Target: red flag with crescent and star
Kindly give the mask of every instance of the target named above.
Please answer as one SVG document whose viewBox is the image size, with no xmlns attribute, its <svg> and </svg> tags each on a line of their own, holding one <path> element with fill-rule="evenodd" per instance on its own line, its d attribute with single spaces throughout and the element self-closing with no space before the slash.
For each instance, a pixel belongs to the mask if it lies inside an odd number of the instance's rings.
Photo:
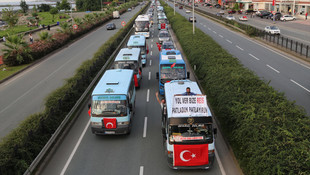
<svg viewBox="0 0 310 175">
<path fill-rule="evenodd" d="M 159 51 L 161 51 L 161 45 L 160 44 L 156 42 L 156 44 L 158 48 Z"/>
<path fill-rule="evenodd" d="M 196 145 L 174 145 L 174 150 L 173 154 L 174 158 L 173 161 L 173 166 L 200 166 L 205 165 L 209 163 L 208 152 L 208 144 L 200 144 Z"/>
<path fill-rule="evenodd" d="M 172 69 L 176 64 L 177 63 L 173 63 L 171 66 Z"/>
<path fill-rule="evenodd" d="M 272 5 L 273 6 L 275 6 L 275 1 L 277 0 L 273 0 Z"/>
<path fill-rule="evenodd" d="M 103 119 L 104 127 L 107 129 L 115 129 L 116 127 L 116 118 L 105 118 Z"/>
</svg>

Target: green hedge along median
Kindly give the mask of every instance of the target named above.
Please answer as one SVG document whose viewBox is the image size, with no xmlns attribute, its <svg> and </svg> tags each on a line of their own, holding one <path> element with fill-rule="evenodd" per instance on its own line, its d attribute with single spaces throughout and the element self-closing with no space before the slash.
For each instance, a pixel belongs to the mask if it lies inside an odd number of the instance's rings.
<svg viewBox="0 0 310 175">
<path fill-rule="evenodd" d="M 125 27 L 121 29 L 103 45 L 99 49 L 95 54 L 92 59 L 84 62 L 81 67 L 77 69 L 75 76 L 67 80 L 67 83 L 62 87 L 57 89 L 48 96 L 45 103 L 45 112 L 40 113 L 29 116 L 26 120 L 21 123 L 19 127 L 13 130 L 9 135 L 4 138 L 0 144 L 0 175 L 19 174 L 23 174 L 28 167 L 47 142 L 52 135 L 82 94 L 116 48 L 132 27 L 135 19 L 137 16 L 136 14 L 127 24 Z M 147 7 L 147 6 L 139 11 L 139 15 Z"/>
<path fill-rule="evenodd" d="M 279 93 L 262 80 L 251 71 L 243 67 L 238 60 L 228 53 L 210 37 L 197 28 L 194 36 L 192 33 L 192 24 L 179 14 L 173 15 L 173 9 L 165 4 L 164 8 L 171 25 L 191 65 L 197 65 L 195 72 L 202 86 L 206 93 L 212 108 L 220 122 L 222 128 L 230 143 L 244 173 L 248 175 L 276 174 L 281 175 L 294 174 L 310 174 L 310 119 L 302 109 L 286 99 L 283 93 Z"/>
</svg>

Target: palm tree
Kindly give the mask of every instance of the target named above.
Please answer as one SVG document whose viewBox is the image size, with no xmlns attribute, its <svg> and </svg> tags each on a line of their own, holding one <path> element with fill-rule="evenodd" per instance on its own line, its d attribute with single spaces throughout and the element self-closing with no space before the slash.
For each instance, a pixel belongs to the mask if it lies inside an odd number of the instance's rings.
<svg viewBox="0 0 310 175">
<path fill-rule="evenodd" d="M 71 24 L 70 24 L 66 22 L 65 23 L 61 23 L 60 25 L 61 29 L 57 29 L 58 32 L 63 33 L 70 34 L 72 32 L 71 28 L 72 28 Z"/>
<path fill-rule="evenodd" d="M 55 39 L 53 38 L 51 33 L 50 35 L 47 31 L 46 31 L 39 33 L 40 40 L 45 41 L 51 41 Z"/>
<path fill-rule="evenodd" d="M 23 63 L 27 59 L 33 60 L 33 58 L 31 54 L 31 50 L 28 44 L 24 41 L 22 36 L 20 35 L 8 35 L 4 44 L 7 48 L 1 50 L 4 52 L 4 61 L 7 60 L 8 60 L 8 64 L 6 63 L 4 63 L 10 66 L 11 66 Z"/>
</svg>

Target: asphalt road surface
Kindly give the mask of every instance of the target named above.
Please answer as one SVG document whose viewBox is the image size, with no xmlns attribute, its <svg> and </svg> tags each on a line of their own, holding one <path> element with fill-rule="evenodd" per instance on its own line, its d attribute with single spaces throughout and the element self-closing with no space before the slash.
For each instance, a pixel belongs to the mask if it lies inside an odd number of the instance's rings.
<svg viewBox="0 0 310 175">
<path fill-rule="evenodd" d="M 1 98 L 0 103 L 0 138 L 2 138 L 8 134 L 11 130 L 17 127 L 20 122 L 30 115 L 44 110 L 44 99 L 52 91 L 62 86 L 65 82 L 65 80 L 73 76 L 77 68 L 86 60 L 91 59 L 100 46 L 103 44 L 121 28 L 121 21 L 127 22 L 141 9 L 138 7 L 129 12 L 123 14 L 120 19 L 113 20 L 117 28 L 116 30 L 107 31 L 105 25 L 86 35 L 77 41 L 69 45 L 58 52 L 51 55 L 45 60 L 27 70 L 13 78 L 5 82 L 0 85 L 0 94 Z"/>
<path fill-rule="evenodd" d="M 309 64 L 299 61 L 295 58 L 284 53 L 273 49 L 255 40 L 227 28 L 222 25 L 202 16 L 195 14 L 197 20 L 196 27 L 213 38 L 214 40 L 231 54 L 240 60 L 241 63 L 260 77 L 267 82 L 269 82 L 272 87 L 281 92 L 284 92 L 288 99 L 294 101 L 305 109 L 308 115 L 310 114 L 310 68 Z M 176 11 L 187 18 L 193 14 L 186 14 L 185 9 L 183 10 L 176 8 Z M 173 3 L 169 2 L 169 6 L 173 7 Z"/>
<path fill-rule="evenodd" d="M 168 166 L 163 147 L 163 141 L 161 131 L 161 110 L 155 96 L 156 91 L 158 91 L 158 81 L 156 78 L 156 72 L 158 72 L 159 56 L 159 52 L 156 45 L 158 32 L 156 21 L 151 30 L 151 36 L 147 41 L 150 50 L 147 60 L 147 66 L 143 68 L 143 77 L 141 87 L 137 90 L 136 103 L 136 112 L 133 121 L 132 130 L 130 135 L 113 136 L 97 136 L 92 133 L 89 124 L 89 119 L 87 106 L 85 106 L 79 117 L 59 146 L 48 163 L 40 174 L 44 175 L 65 174 L 99 174 L 120 175 L 124 174 L 129 175 L 169 175 L 174 174 L 183 175 L 187 174 L 194 175 L 199 174 L 226 175 L 224 174 L 236 175 L 241 174 L 223 139 L 219 131 L 216 140 L 216 158 L 213 168 L 208 170 L 171 170 Z M 174 38 L 174 40 L 179 50 L 179 45 Z M 195 80 L 192 75 L 191 80 Z"/>
</svg>

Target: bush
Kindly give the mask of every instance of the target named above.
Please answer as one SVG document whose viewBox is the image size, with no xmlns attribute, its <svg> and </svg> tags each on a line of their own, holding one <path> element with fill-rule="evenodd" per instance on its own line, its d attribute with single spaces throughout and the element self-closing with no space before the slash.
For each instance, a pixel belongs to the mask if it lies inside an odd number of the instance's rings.
<svg viewBox="0 0 310 175">
<path fill-rule="evenodd" d="M 310 120 L 306 115 L 304 110 L 287 100 L 283 93 L 279 93 L 258 77 L 251 71 L 243 67 L 238 60 L 232 56 L 219 46 L 215 41 L 197 28 L 194 36 L 191 31 L 192 25 L 186 21 L 186 19 L 179 14 L 173 15 L 173 9 L 164 4 L 166 14 L 175 33 L 191 65 L 197 65 L 195 73 L 200 81 L 202 87 L 206 93 L 212 108 L 220 122 L 224 132 L 243 170 L 244 174 L 254 175 L 259 174 L 310 174 Z"/>
</svg>

